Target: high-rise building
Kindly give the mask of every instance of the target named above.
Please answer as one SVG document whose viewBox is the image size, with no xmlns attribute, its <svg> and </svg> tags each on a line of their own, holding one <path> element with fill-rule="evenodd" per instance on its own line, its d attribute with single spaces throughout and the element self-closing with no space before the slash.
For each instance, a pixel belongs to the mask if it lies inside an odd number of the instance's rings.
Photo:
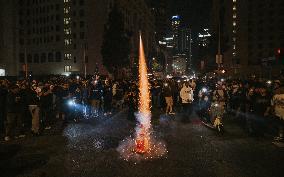
<svg viewBox="0 0 284 177">
<path fill-rule="evenodd" d="M 0 0 L 0 76 L 6 75 L 10 76 L 17 75 L 18 67 L 16 60 L 16 43 L 15 36 L 14 38 L 16 32 L 15 27 L 16 20 L 15 18 L 16 16 L 14 12 L 13 0 L 10 1 Z"/>
<path fill-rule="evenodd" d="M 178 49 L 179 37 L 179 33 L 181 25 L 181 17 L 178 15 L 174 15 L 176 16 L 172 16 L 172 17 L 171 21 L 172 19 L 171 26 L 172 30 L 171 32 L 173 39 L 173 47 L 174 53 L 178 53 Z"/>
<path fill-rule="evenodd" d="M 173 55 L 176 56 L 185 57 L 186 62 L 187 64 L 186 69 L 187 67 L 187 70 L 191 68 L 191 59 L 192 55 L 191 44 L 192 40 L 191 33 L 191 29 L 182 23 L 181 18 L 179 15 L 174 15 L 176 16 L 172 16 L 172 28 L 173 46 Z"/>
<path fill-rule="evenodd" d="M 198 39 L 197 37 L 198 46 L 203 47 L 208 47 L 210 42 L 210 38 L 211 36 L 210 32 L 208 28 L 204 28 L 201 32 L 198 33 Z"/>
<path fill-rule="evenodd" d="M 249 0 L 245 1 L 239 0 L 231 0 L 227 1 L 221 0 L 213 0 L 213 7 L 212 24 L 215 34 L 218 34 L 218 26 L 220 23 L 221 35 L 223 40 L 221 40 L 222 46 L 224 50 L 224 65 L 234 73 L 239 73 L 248 74 L 251 72 L 260 73 L 260 76 L 265 76 L 273 74 L 272 72 L 276 73 L 283 68 L 275 58 L 276 50 L 284 47 L 284 30 L 282 22 L 284 17 L 283 11 L 284 5 L 284 1 L 280 0 L 276 0 L 272 1 L 268 0 L 259 1 L 255 0 Z M 273 70 L 269 74 L 265 72 L 273 65 Z"/>
<path fill-rule="evenodd" d="M 161 40 L 166 36 L 168 31 L 169 31 L 170 23 L 166 12 L 167 4 L 164 0 L 154 0 L 156 1 L 151 0 L 147 0 L 146 2 L 151 9 L 151 11 L 155 18 L 155 34 L 156 42 L 160 41 Z"/>
<path fill-rule="evenodd" d="M 84 73 L 93 74 L 98 68 L 101 73 L 107 73 L 102 64 L 101 48 L 103 40 L 104 26 L 107 22 L 108 18 L 108 14 L 116 0 L 16 0 L 12 0 L 8 3 L 1 0 L 1 15 L 0 24 L 6 24 L 1 26 L 0 43 L 0 69 L 5 68 L 6 73 L 10 75 L 17 75 L 24 72 L 26 64 L 30 74 L 40 75 L 47 74 L 59 74 Z M 139 30 L 142 30 L 144 41 L 146 54 L 150 54 L 154 44 L 154 20 L 150 9 L 143 0 L 135 1 L 120 0 L 116 1 L 120 8 L 124 18 L 126 31 L 131 35 L 131 48 L 132 56 L 137 57 L 139 40 Z"/>
<path fill-rule="evenodd" d="M 90 18 L 92 11 L 89 7 L 97 5 L 94 1 L 80 0 L 52 0 L 48 1 L 42 0 L 18 0 L 15 5 L 18 13 L 17 25 L 17 33 L 16 37 L 18 42 L 18 60 L 21 66 L 26 63 L 31 74 L 60 74 L 83 73 L 84 71 L 85 62 L 88 66 L 86 71 L 91 74 L 96 64 L 94 54 L 91 49 L 94 45 L 92 37 L 94 36 L 94 32 L 88 29 L 92 27 L 92 18 Z M 91 55 L 91 60 L 88 59 Z"/>
</svg>

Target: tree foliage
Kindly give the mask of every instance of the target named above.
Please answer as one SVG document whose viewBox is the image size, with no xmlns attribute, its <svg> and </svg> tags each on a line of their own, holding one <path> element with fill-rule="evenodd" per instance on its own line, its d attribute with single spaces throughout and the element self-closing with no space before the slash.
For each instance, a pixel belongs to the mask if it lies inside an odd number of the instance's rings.
<svg viewBox="0 0 284 177">
<path fill-rule="evenodd" d="M 116 4 L 111 11 L 110 11 L 107 24 L 105 26 L 103 40 L 102 49 L 101 47 L 101 52 L 103 59 L 103 63 L 104 65 L 110 73 L 114 73 L 116 69 L 120 69 L 129 65 L 130 44 L 129 37 L 126 32 L 124 28 L 124 19 L 122 14 L 118 8 Z"/>
</svg>

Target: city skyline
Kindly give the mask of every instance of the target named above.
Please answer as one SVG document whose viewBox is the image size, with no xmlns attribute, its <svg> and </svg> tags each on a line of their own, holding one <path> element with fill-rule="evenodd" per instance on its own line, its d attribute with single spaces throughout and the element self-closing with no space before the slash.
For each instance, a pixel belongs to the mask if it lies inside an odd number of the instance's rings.
<svg viewBox="0 0 284 177">
<path fill-rule="evenodd" d="M 225 1 L 219 0 L 186 1 L 182 0 L 175 2 L 171 0 L 149 1 L 140 0 L 136 2 L 123 0 L 119 1 L 111 0 L 104 1 L 96 0 L 64 0 L 60 1 L 32 0 L 14 0 L 7 3 L 1 0 L 0 37 L 0 67 L 2 75 L 32 75 L 61 74 L 65 75 L 74 74 L 93 74 L 98 71 L 105 74 L 111 74 L 104 67 L 101 49 L 104 38 L 104 30 L 108 20 L 108 15 L 116 1 L 122 14 L 125 34 L 129 39 L 130 49 L 127 59 L 130 67 L 123 68 L 123 72 L 130 74 L 137 63 L 138 31 L 142 30 L 145 46 L 145 52 L 149 60 L 148 64 L 154 63 L 150 59 L 157 59 L 159 71 L 167 72 L 172 71 L 171 64 L 176 55 L 186 55 L 187 65 L 194 66 L 190 68 L 200 72 L 200 64 L 204 62 L 205 70 L 213 70 L 217 67 L 215 58 L 219 50 L 223 60 L 221 66 L 233 74 L 245 74 L 249 75 L 251 66 L 260 73 L 266 70 L 265 76 L 275 74 L 282 70 L 282 66 L 279 60 L 282 56 L 283 42 L 283 25 L 277 22 L 283 18 L 281 11 L 283 4 L 282 0 L 266 1 L 255 6 L 256 1 L 243 2 L 236 0 Z M 207 28 L 211 35 L 206 37 L 206 46 L 199 45 L 200 39 L 199 34 L 204 32 Z M 176 28 L 172 21 L 174 17 L 178 17 Z M 175 51 L 169 49 L 171 45 Z M 271 66 L 276 67 L 272 71 Z"/>
</svg>

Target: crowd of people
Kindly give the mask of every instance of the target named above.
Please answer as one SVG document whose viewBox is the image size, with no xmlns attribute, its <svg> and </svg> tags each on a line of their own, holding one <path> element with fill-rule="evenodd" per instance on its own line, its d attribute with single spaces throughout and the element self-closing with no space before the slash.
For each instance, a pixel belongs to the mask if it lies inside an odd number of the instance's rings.
<svg viewBox="0 0 284 177">
<path fill-rule="evenodd" d="M 102 116 L 106 117 L 112 114 L 112 111 L 117 107 L 121 108 L 125 103 L 118 104 L 117 102 L 125 99 L 124 96 L 129 91 L 129 87 L 133 83 L 122 81 L 119 84 L 108 79 L 101 80 L 98 76 L 88 80 L 82 79 L 78 76 L 74 78 L 63 77 L 61 76 L 48 79 L 27 81 L 25 80 L 18 80 L 14 82 L 6 80 L 0 80 L 0 134 L 4 134 L 5 141 L 15 138 L 23 138 L 27 133 L 31 132 L 32 135 L 37 136 L 41 134 L 45 130 L 51 129 L 53 124 L 60 119 L 65 123 L 72 121 L 77 122 L 84 117 L 86 118 Z"/>
<path fill-rule="evenodd" d="M 201 113 L 205 113 L 205 110 L 212 108 L 212 103 L 216 102 L 224 108 L 223 112 L 225 112 L 227 117 L 231 117 L 241 124 L 250 135 L 262 136 L 266 133 L 276 134 L 275 140 L 283 140 L 284 106 L 284 88 L 282 85 L 280 80 L 268 81 L 252 79 L 243 81 L 241 80 L 231 80 L 225 81 L 224 79 L 216 80 L 208 81 L 205 82 L 201 80 L 204 84 L 198 84 L 203 86 L 198 96 L 203 97 L 202 104 Z M 209 100 L 210 104 L 204 104 L 207 100 Z M 202 90 L 206 89 L 206 92 Z"/>
<path fill-rule="evenodd" d="M 83 79 L 78 76 L 74 77 L 67 77 L 59 76 L 45 79 L 26 81 L 28 80 L 18 80 L 13 82 L 6 80 L 0 80 L 0 134 L 4 134 L 5 142 L 15 138 L 24 138 L 30 131 L 32 135 L 36 136 L 40 135 L 43 131 L 51 129 L 54 123 L 61 119 L 64 123 L 73 122 L 79 122 L 83 118 L 110 117 L 115 111 L 128 108 L 128 119 L 134 121 L 138 106 L 138 85 L 137 81 L 113 80 L 96 76 L 89 79 Z M 240 122 L 250 134 L 254 134 L 261 135 L 273 126 L 277 127 L 277 135 L 276 140 L 283 140 L 284 100 L 284 89 L 279 80 L 272 81 L 250 80 L 243 81 L 239 80 L 226 80 L 217 78 L 206 79 L 202 78 L 198 79 L 181 78 L 177 79 L 150 79 L 150 86 L 152 107 L 168 115 L 173 115 L 179 112 L 189 118 L 194 111 L 205 121 L 212 122 L 212 117 L 209 113 L 212 108 L 212 104 L 217 102 L 222 107 L 223 111 L 227 116 L 232 117 Z"/>
</svg>

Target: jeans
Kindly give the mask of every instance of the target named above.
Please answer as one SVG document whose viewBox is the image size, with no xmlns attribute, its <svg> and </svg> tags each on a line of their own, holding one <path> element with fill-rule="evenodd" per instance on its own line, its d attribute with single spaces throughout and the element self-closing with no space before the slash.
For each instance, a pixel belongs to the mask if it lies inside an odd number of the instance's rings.
<svg viewBox="0 0 284 177">
<path fill-rule="evenodd" d="M 43 124 L 43 126 L 47 126 L 46 127 L 51 125 L 53 120 L 52 121 L 53 117 L 53 111 L 52 107 L 44 107 L 46 108 L 42 108 L 41 111 L 41 116 Z"/>
<path fill-rule="evenodd" d="M 20 134 L 22 130 L 22 117 L 20 113 L 7 113 L 6 130 L 6 136 L 8 136 L 8 137 L 20 135 Z"/>
<path fill-rule="evenodd" d="M 1 111 L 0 109 L 0 134 L 4 133 L 4 121 L 6 116 L 5 115 L 4 107 L 0 107 Z"/>
</svg>

